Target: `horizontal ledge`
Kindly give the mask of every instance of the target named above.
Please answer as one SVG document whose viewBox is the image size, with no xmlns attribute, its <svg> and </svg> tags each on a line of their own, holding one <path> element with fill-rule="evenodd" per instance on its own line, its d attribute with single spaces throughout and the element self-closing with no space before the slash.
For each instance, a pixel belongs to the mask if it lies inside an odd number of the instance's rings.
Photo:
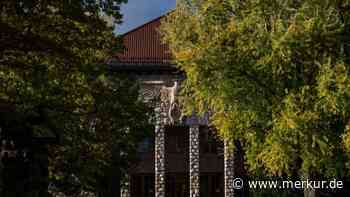
<svg viewBox="0 0 350 197">
<path fill-rule="evenodd" d="M 179 72 L 180 70 L 174 65 L 149 65 L 129 64 L 108 64 L 109 69 L 112 71 L 129 71 L 140 72 L 157 72 L 161 71 L 174 72 Z"/>
</svg>

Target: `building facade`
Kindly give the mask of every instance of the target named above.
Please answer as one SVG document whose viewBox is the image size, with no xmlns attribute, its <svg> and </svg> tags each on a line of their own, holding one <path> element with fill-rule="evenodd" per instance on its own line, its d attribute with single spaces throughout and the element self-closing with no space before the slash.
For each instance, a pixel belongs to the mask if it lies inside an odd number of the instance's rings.
<svg viewBox="0 0 350 197">
<path fill-rule="evenodd" d="M 136 77 L 141 85 L 141 94 L 144 100 L 155 109 L 154 133 L 151 138 L 144 139 L 139 148 L 139 161 L 130 167 L 130 175 L 127 195 L 133 197 L 148 197 L 152 196 L 161 197 L 198 197 L 223 196 L 228 197 L 233 196 L 233 155 L 228 142 L 222 143 L 216 136 L 210 126 L 209 113 L 199 116 L 194 113 L 187 117 L 182 114 L 180 104 L 177 100 L 177 95 L 185 76 L 183 72 L 179 71 L 173 63 L 167 45 L 163 44 L 158 29 L 162 16 L 123 35 L 125 51 L 109 62 L 111 69 L 118 72 L 125 72 Z"/>
</svg>

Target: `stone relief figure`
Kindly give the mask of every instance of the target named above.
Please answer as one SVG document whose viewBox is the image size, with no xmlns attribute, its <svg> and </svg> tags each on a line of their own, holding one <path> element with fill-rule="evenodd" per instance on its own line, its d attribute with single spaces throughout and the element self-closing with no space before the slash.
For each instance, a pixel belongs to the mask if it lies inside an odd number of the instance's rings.
<svg viewBox="0 0 350 197">
<path fill-rule="evenodd" d="M 169 95 L 170 97 L 169 109 L 168 114 L 170 121 L 171 124 L 174 124 L 175 121 L 174 120 L 175 117 L 173 117 L 173 112 L 176 110 L 177 104 L 175 101 L 175 97 L 178 89 L 178 83 L 176 80 L 173 87 L 170 87 Z"/>
<path fill-rule="evenodd" d="M 177 119 L 181 116 L 181 112 L 179 111 L 179 107 L 177 102 L 176 101 L 176 95 L 178 91 L 179 87 L 178 83 L 179 82 L 175 81 L 173 86 L 169 87 L 163 87 L 162 90 L 162 100 L 165 101 L 166 101 L 168 109 L 168 116 L 170 123 L 170 124 L 174 124 Z"/>
</svg>

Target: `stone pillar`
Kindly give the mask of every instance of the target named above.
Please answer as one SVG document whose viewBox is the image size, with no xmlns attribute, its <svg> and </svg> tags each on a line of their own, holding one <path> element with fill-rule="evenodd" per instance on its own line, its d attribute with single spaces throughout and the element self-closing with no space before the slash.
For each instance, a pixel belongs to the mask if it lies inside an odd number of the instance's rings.
<svg viewBox="0 0 350 197">
<path fill-rule="evenodd" d="M 161 104 L 157 104 L 155 108 L 155 114 L 156 118 L 155 127 L 155 197 L 165 197 L 165 134 L 166 114 L 166 110 L 164 105 L 166 105 L 163 103 Z"/>
<path fill-rule="evenodd" d="M 121 192 L 120 195 L 122 197 L 130 197 L 130 184 L 131 180 L 130 182 L 131 177 L 128 174 L 126 178 L 126 179 L 122 184 L 120 192 Z"/>
<path fill-rule="evenodd" d="M 199 152 L 200 148 L 199 143 L 199 126 L 197 125 L 191 125 L 189 131 L 189 148 L 190 174 L 190 197 L 199 197 L 200 195 L 200 174 L 199 167 L 200 161 Z"/>
<path fill-rule="evenodd" d="M 225 197 L 233 197 L 234 195 L 234 171 L 234 146 L 232 141 L 230 140 L 225 140 L 224 143 L 224 189 Z"/>
</svg>

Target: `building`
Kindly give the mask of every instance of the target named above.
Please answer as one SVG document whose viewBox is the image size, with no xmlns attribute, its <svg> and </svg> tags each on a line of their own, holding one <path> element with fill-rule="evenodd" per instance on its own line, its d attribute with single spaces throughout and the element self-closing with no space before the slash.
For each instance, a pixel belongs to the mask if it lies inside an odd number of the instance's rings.
<svg viewBox="0 0 350 197">
<path fill-rule="evenodd" d="M 141 85 L 141 93 L 146 102 L 153 106 L 156 113 L 154 138 L 146 139 L 139 146 L 139 162 L 130 168 L 130 175 L 129 192 L 131 197 L 143 197 L 154 196 L 158 197 L 213 196 L 232 196 L 233 191 L 232 187 L 233 157 L 225 147 L 225 155 L 223 143 L 218 140 L 209 125 L 209 114 L 200 117 L 194 114 L 190 117 L 182 117 L 176 97 L 178 91 L 185 76 L 171 61 L 171 55 L 166 44 L 162 43 L 158 28 L 163 17 L 160 17 L 130 31 L 123 35 L 125 50 L 123 54 L 118 54 L 116 59 L 109 62 L 112 70 L 119 72 L 125 72 L 136 77 Z"/>
</svg>

